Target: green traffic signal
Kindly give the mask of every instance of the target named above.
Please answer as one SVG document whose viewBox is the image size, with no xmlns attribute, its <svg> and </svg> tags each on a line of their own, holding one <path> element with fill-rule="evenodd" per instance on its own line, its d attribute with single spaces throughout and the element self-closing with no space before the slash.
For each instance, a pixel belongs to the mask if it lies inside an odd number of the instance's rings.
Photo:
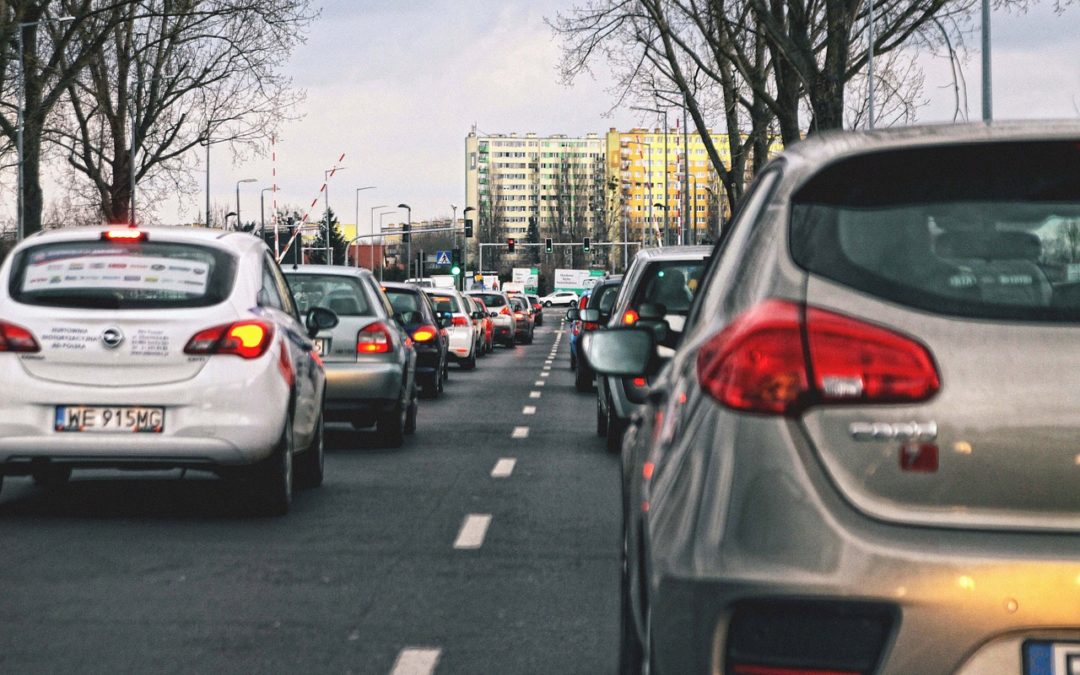
<svg viewBox="0 0 1080 675">
<path fill-rule="evenodd" d="M 457 265 L 455 265 L 451 267 L 451 274 L 455 276 L 460 275 L 461 271 L 461 268 Z"/>
</svg>

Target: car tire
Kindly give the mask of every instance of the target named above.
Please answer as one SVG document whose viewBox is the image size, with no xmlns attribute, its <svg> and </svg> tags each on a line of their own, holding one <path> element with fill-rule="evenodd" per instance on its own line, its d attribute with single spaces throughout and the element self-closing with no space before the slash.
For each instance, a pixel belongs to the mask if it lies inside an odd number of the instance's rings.
<svg viewBox="0 0 1080 675">
<path fill-rule="evenodd" d="M 407 412 L 399 399 L 390 410 L 380 413 L 377 418 L 376 430 L 384 445 L 391 448 L 400 448 L 404 441 L 404 429 Z"/>
<path fill-rule="evenodd" d="M 622 443 L 622 436 L 625 429 L 625 425 L 612 410 L 613 404 L 609 396 L 608 398 L 607 412 L 606 419 L 606 447 L 609 452 L 616 454 L 620 452 Z"/>
<path fill-rule="evenodd" d="M 523 344 L 530 345 L 533 343 L 534 335 L 533 337 L 533 332 L 531 329 L 524 341 L 523 339 Z"/>
<path fill-rule="evenodd" d="M 570 357 L 570 370 L 573 371 L 577 369 L 577 361 L 575 356 L 573 352 L 571 352 Z"/>
<path fill-rule="evenodd" d="M 552 302 L 550 301 L 545 301 L 543 306 L 546 307 L 552 307 Z"/>
<path fill-rule="evenodd" d="M 403 432 L 407 435 L 411 435 L 415 433 L 417 424 L 417 416 L 418 406 L 416 400 L 414 399 L 408 408 L 407 408 Z"/>
<path fill-rule="evenodd" d="M 607 420 L 600 403 L 599 394 L 596 398 L 596 432 L 598 436 L 605 437 L 607 433 Z"/>
<path fill-rule="evenodd" d="M 476 354 L 475 349 L 470 353 L 469 357 L 459 363 L 461 370 L 472 370 L 476 368 L 477 362 L 477 358 Z"/>
<path fill-rule="evenodd" d="M 593 383 L 591 373 L 585 368 L 579 365 L 575 374 L 575 391 L 584 393 L 592 391 Z"/>
<path fill-rule="evenodd" d="M 292 499 L 293 474 L 292 437 L 292 420 L 288 417 L 281 438 L 269 457 L 252 467 L 250 503 L 256 514 L 266 516 L 283 516 L 288 513 Z"/>
<path fill-rule="evenodd" d="M 31 475 L 33 482 L 37 485 L 49 489 L 53 489 L 61 487 L 69 482 L 72 471 L 72 467 L 55 466 L 51 466 L 34 471 Z"/>
<path fill-rule="evenodd" d="M 628 552 L 624 538 L 623 562 L 622 566 L 620 590 L 621 595 L 619 661 L 618 672 L 622 675 L 642 675 L 647 671 L 644 667 L 644 649 L 636 629 L 631 611 L 631 604 L 629 587 L 631 582 L 627 559 Z"/>
<path fill-rule="evenodd" d="M 324 477 L 325 447 L 325 431 L 324 414 L 320 412 L 313 438 L 307 449 L 297 456 L 294 467 L 295 475 L 295 485 L 299 488 L 314 488 L 322 485 Z"/>
</svg>

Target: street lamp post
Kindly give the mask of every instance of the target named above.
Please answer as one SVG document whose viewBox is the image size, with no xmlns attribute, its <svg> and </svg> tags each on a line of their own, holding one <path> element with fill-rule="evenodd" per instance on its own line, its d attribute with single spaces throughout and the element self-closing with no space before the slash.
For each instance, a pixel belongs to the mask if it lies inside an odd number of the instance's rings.
<svg viewBox="0 0 1080 675">
<path fill-rule="evenodd" d="M 456 211 L 457 207 L 455 204 L 451 204 L 452 212 L 451 227 L 456 227 Z M 451 233 L 452 240 L 456 247 L 457 241 L 457 232 L 452 230 Z M 463 270 L 459 277 L 462 281 L 460 290 L 464 290 L 464 274 Z"/>
<path fill-rule="evenodd" d="M 398 205 L 398 209 L 403 208 L 407 210 L 407 223 L 406 230 L 407 234 L 405 235 L 406 243 L 407 264 L 406 267 L 406 278 L 413 278 L 411 271 L 412 266 L 411 253 L 411 207 L 407 204 L 402 203 Z"/>
<path fill-rule="evenodd" d="M 24 192 L 24 149 L 25 67 L 23 37 L 23 28 L 34 26 L 51 21 L 59 23 L 73 21 L 75 17 L 67 16 L 54 18 L 43 18 L 36 21 L 20 22 L 17 27 L 16 34 L 16 45 L 18 56 L 18 96 L 17 119 L 17 163 L 18 167 L 17 190 L 17 225 L 16 240 L 21 242 L 25 233 L 24 209 L 25 205 Z"/>
<path fill-rule="evenodd" d="M 375 234 L 374 222 L 375 210 L 385 208 L 389 205 L 377 205 L 370 208 L 370 227 L 369 232 L 373 235 Z M 373 271 L 374 269 L 374 259 L 375 239 L 372 235 L 370 243 L 370 253 L 369 260 Z M 359 248 L 357 249 L 356 266 L 360 267 L 359 258 Z"/>
<path fill-rule="evenodd" d="M 374 189 L 378 186 L 363 186 L 355 189 L 355 206 L 354 221 L 356 230 L 356 234 L 359 234 L 359 193 L 364 190 Z M 346 249 L 346 258 L 345 263 L 348 267 L 348 249 Z M 357 258 L 357 262 L 356 266 L 359 267 L 359 253 L 357 253 L 356 258 Z"/>
<path fill-rule="evenodd" d="M 264 195 L 266 191 L 274 191 L 274 186 L 260 189 L 260 236 L 264 236 L 265 230 Z"/>
<path fill-rule="evenodd" d="M 246 179 L 241 179 L 236 182 L 236 229 L 240 229 L 242 226 L 242 222 L 240 216 L 241 209 L 240 208 L 240 198 L 239 185 L 242 183 L 247 183 L 256 182 L 256 178 L 244 178 Z"/>
<path fill-rule="evenodd" d="M 665 230 L 662 238 L 658 237 L 661 246 L 665 246 L 668 245 L 666 228 L 667 216 L 667 208 L 666 204 L 657 202 L 650 206 L 664 210 L 665 222 Z"/>
<path fill-rule="evenodd" d="M 329 190 L 328 179 L 337 171 L 348 167 L 335 166 L 332 169 L 324 170 L 324 207 L 325 211 L 324 216 L 325 223 L 324 228 L 324 262 L 329 265 L 333 265 L 332 252 L 332 248 L 330 242 L 330 220 L 328 196 Z"/>
<path fill-rule="evenodd" d="M 379 277 L 381 282 L 383 279 L 383 272 L 385 253 L 384 243 L 381 236 L 379 238 L 380 244 L 384 247 L 380 254 Z M 388 214 L 397 212 L 398 209 L 390 209 L 379 213 L 380 221 L 380 225 L 379 230 L 381 235 L 383 229 L 383 217 Z"/>
</svg>

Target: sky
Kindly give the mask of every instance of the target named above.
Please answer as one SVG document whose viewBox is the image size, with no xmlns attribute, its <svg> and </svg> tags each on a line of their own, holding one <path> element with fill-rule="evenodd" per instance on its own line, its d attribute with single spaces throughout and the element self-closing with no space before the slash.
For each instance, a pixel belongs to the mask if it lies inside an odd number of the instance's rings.
<svg viewBox="0 0 1080 675">
<path fill-rule="evenodd" d="M 234 208 L 237 180 L 255 178 L 256 182 L 239 185 L 243 219 L 258 218 L 260 188 L 272 186 L 275 168 L 278 193 L 266 192 L 266 210 L 269 215 L 272 201 L 306 210 L 317 197 L 314 218 L 321 214 L 324 171 L 338 164 L 343 167 L 329 180 L 329 203 L 343 222 L 353 223 L 358 208 L 362 232 L 368 230 L 373 206 L 411 204 L 413 221 L 450 217 L 456 204 L 459 217 L 464 204 L 464 138 L 474 126 L 480 134 L 523 133 L 580 135 L 655 123 L 655 116 L 623 108 L 610 113 L 614 101 L 607 69 L 598 61 L 593 77 L 581 76 L 570 86 L 562 84 L 558 68 L 561 47 L 544 20 L 570 9 L 583 0 L 413 0 L 326 0 L 304 43 L 296 47 L 285 71 L 307 95 L 296 120 L 282 125 L 274 163 L 269 156 L 236 163 L 223 146 L 214 146 L 211 159 L 211 200 Z M 995 12 L 992 19 L 994 119 L 1080 117 L 1080 5 L 1074 4 L 1062 15 L 1054 15 L 1050 1 L 1044 0 L 1026 14 Z M 919 122 L 951 121 L 953 112 L 950 71 L 947 62 L 925 58 L 927 105 L 919 113 Z M 203 169 L 198 170 L 198 193 L 156 204 L 156 216 L 164 223 L 193 222 L 205 206 Z M 981 115 L 979 52 L 974 50 L 966 67 L 969 115 L 976 120 Z M 392 223 L 397 215 L 389 213 L 383 222 Z M 376 186 L 357 194 L 356 187 Z"/>
</svg>

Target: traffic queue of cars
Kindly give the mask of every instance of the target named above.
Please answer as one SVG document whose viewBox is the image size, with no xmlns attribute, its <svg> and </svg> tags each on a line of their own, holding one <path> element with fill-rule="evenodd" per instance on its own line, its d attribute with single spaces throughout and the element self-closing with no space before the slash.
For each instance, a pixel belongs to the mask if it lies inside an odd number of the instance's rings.
<svg viewBox="0 0 1080 675">
<path fill-rule="evenodd" d="M 323 483 L 325 423 L 343 422 L 359 429 L 374 426 L 381 443 L 396 448 L 416 429 L 419 397 L 437 397 L 443 390 L 451 362 L 469 371 L 498 339 L 508 346 L 532 341 L 533 306 L 499 291 L 465 295 L 455 290 L 379 282 L 366 269 L 320 265 L 278 265 L 262 241 L 245 233 L 191 228 L 106 227 L 45 231 L 22 241 L 0 265 L 0 453 L 0 477 L 24 474 L 45 487 L 64 484 L 77 469 L 201 470 L 239 483 L 247 507 L 259 514 L 282 515 L 288 512 L 294 487 L 314 487 Z"/>
<path fill-rule="evenodd" d="M 693 269 L 685 248 L 642 252 L 629 269 L 605 329 L 583 333 L 576 360 L 597 372 L 598 430 L 622 456 L 623 531 L 621 673 L 1070 674 L 1080 661 L 1080 406 L 1072 367 L 1080 342 L 1080 294 L 1073 233 L 1080 218 L 1080 123 L 977 125 L 818 135 L 789 148 L 761 171 L 709 258 Z M 677 275 L 686 289 L 645 290 Z M 591 306 L 567 317 L 597 321 Z M 647 270 L 664 258 L 675 268 Z"/>
</svg>

